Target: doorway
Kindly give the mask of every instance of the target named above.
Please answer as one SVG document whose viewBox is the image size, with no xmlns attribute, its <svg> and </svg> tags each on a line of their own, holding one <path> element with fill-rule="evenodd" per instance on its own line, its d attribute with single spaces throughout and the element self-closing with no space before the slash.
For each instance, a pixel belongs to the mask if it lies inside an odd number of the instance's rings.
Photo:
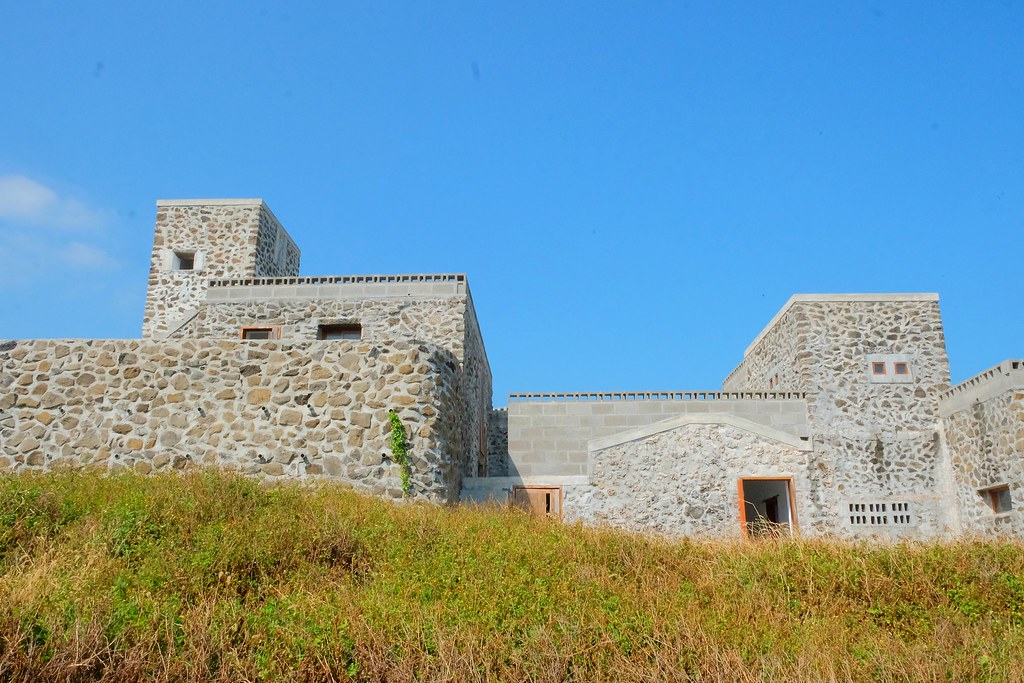
<svg viewBox="0 0 1024 683">
<path fill-rule="evenodd" d="M 561 518 L 562 491 L 560 487 L 520 486 L 513 486 L 512 499 L 513 504 L 537 515 Z"/>
<path fill-rule="evenodd" d="M 777 477 L 779 478 L 744 478 L 739 480 L 740 519 L 744 535 L 750 537 L 789 537 L 793 535 L 796 527 L 792 478 Z"/>
</svg>

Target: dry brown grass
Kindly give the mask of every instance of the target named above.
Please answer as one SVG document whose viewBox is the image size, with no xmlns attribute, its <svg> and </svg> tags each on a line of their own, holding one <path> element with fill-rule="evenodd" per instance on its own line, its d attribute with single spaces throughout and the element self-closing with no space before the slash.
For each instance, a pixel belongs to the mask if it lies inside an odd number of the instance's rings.
<svg viewBox="0 0 1024 683">
<path fill-rule="evenodd" d="M 0 681 L 321 681 L 325 680 L 464 681 L 901 681 L 1024 680 L 1024 548 L 1017 544 L 973 543 L 873 546 L 811 541 L 757 543 L 667 542 L 610 530 L 558 525 L 505 509 L 392 505 L 331 487 L 263 489 L 248 480 L 210 472 L 181 477 L 62 475 L 0 478 Z"/>
</svg>

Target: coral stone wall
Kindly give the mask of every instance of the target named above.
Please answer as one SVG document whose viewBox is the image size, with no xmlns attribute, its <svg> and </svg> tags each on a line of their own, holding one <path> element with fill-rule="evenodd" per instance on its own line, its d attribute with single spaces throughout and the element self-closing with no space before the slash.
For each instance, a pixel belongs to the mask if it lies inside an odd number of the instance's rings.
<svg viewBox="0 0 1024 683">
<path fill-rule="evenodd" d="M 644 532 L 653 531 L 673 536 L 737 537 L 741 535 L 738 481 L 741 477 L 786 476 L 794 479 L 797 521 L 812 514 L 808 498 L 804 494 L 812 485 L 807 474 L 808 452 L 728 424 L 690 424 L 651 436 L 595 451 L 589 486 L 568 486 L 564 488 L 563 515 L 566 520 L 608 524 Z"/>
<path fill-rule="evenodd" d="M 740 368 L 727 381 L 734 389 L 741 376 L 758 383 L 778 366 L 783 387 L 807 392 L 813 444 L 811 502 L 816 514 L 808 521 L 817 531 L 847 535 L 882 535 L 898 537 L 931 537 L 943 533 L 950 523 L 939 489 L 942 471 L 938 430 L 937 398 L 949 385 L 949 368 L 939 307 L 935 296 L 879 296 L 794 299 L 782 317 L 752 346 Z M 910 358 L 913 377 L 909 383 L 875 383 L 869 374 L 869 354 L 896 354 Z M 856 506 L 884 506 L 888 514 L 896 504 L 909 515 L 875 515 L 876 524 L 862 523 Z"/>
<path fill-rule="evenodd" d="M 772 384 L 770 391 L 804 391 L 797 368 L 802 359 L 797 348 L 797 316 L 791 307 L 765 331 L 763 336 L 752 347 L 739 365 L 723 383 L 723 391 L 769 391 L 769 380 L 778 376 L 778 385 Z"/>
<path fill-rule="evenodd" d="M 396 410 L 407 429 L 411 454 L 413 495 L 442 502 L 458 498 L 458 462 L 463 446 L 451 437 L 465 426 L 452 401 L 458 390 L 457 364 L 450 353 L 431 344 L 406 341 L 333 341 L 302 343 L 189 340 L 170 342 L 110 340 L 75 341 L 0 342 L 0 468 L 17 471 L 86 466 L 108 469 L 132 468 L 143 473 L 204 464 L 270 478 L 326 477 L 349 482 L 355 487 L 377 495 L 401 496 L 399 468 L 390 461 L 388 410 Z"/>
<path fill-rule="evenodd" d="M 201 306 L 204 300 L 208 280 L 212 278 L 241 278 L 254 276 L 258 269 L 271 276 L 295 275 L 298 271 L 300 253 L 278 222 L 261 201 L 224 200 L 190 204 L 171 200 L 159 202 L 158 207 L 143 328 L 144 338 L 161 337 Z M 172 270 L 171 256 L 176 250 L 196 253 L 195 270 Z"/>
<path fill-rule="evenodd" d="M 1024 361 L 1008 361 L 980 376 L 964 383 L 945 395 L 939 410 L 944 414 L 943 424 L 944 440 L 950 471 L 949 483 L 954 496 L 959 519 L 959 531 L 990 536 L 1024 537 Z M 988 488 L 1009 485 L 1012 507 L 1011 511 L 997 514 L 983 492 Z"/>
</svg>

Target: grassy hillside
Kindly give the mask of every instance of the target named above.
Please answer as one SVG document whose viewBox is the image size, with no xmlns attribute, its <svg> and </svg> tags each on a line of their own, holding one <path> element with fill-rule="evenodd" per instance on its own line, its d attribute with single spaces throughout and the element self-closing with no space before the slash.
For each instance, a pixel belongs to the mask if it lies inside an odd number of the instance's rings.
<svg viewBox="0 0 1024 683">
<path fill-rule="evenodd" d="M 394 505 L 332 487 L 264 489 L 249 481 L 220 473 L 180 477 L 64 475 L 0 478 L 0 681 L 72 680 L 488 680 L 501 681 L 782 680 L 1024 680 L 1024 549 L 1020 545 L 971 543 L 876 547 L 820 542 L 758 543 L 663 542 L 607 530 L 565 526 L 506 510 Z"/>
</svg>

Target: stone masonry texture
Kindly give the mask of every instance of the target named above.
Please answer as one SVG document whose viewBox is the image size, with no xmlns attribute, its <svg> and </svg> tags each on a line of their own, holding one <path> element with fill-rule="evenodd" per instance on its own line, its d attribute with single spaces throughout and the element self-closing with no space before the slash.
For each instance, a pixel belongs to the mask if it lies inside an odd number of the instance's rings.
<svg viewBox="0 0 1024 683">
<path fill-rule="evenodd" d="M 459 444 L 452 441 L 450 413 L 458 379 L 450 353 L 427 343 L 351 341 L 289 343 L 192 340 L 182 342 L 42 340 L 4 344 L 0 361 L 0 468 L 19 471 L 82 466 L 107 470 L 130 468 L 143 473 L 197 466 L 215 466 L 265 478 L 335 478 L 371 493 L 393 497 L 402 495 L 398 467 L 390 461 L 388 410 L 395 410 L 406 428 L 412 461 L 414 495 L 437 501 L 453 500 L 458 496 Z"/>
</svg>

